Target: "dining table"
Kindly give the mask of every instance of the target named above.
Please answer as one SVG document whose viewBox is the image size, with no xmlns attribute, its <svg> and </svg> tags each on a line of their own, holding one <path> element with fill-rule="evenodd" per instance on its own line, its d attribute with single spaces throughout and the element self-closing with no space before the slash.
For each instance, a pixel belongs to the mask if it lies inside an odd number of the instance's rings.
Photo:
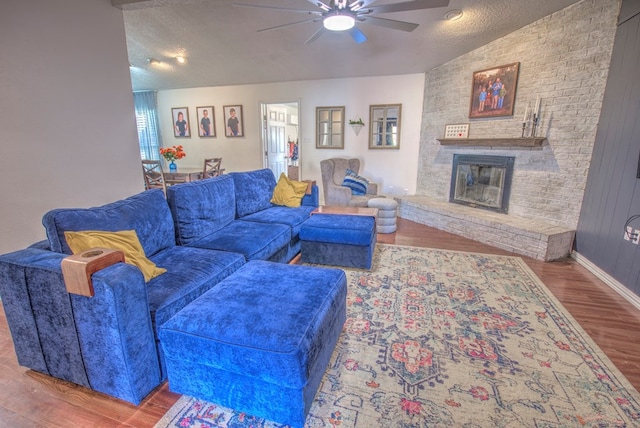
<svg viewBox="0 0 640 428">
<path fill-rule="evenodd" d="M 202 179 L 203 168 L 186 167 L 180 167 L 174 171 L 165 171 L 163 172 L 165 183 L 168 185 L 172 185 L 181 183 L 190 182 Z"/>
</svg>

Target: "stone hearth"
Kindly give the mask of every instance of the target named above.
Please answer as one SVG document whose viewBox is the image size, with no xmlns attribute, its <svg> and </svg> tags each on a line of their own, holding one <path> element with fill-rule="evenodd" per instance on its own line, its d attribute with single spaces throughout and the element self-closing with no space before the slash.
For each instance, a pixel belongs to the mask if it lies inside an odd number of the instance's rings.
<svg viewBox="0 0 640 428">
<path fill-rule="evenodd" d="M 492 212 L 471 207 L 437 200 L 426 196 L 396 196 L 399 217 L 455 234 L 518 254 L 545 261 L 550 261 L 566 257 L 571 253 L 575 231 L 564 227 L 552 225 L 532 219 Z"/>
</svg>

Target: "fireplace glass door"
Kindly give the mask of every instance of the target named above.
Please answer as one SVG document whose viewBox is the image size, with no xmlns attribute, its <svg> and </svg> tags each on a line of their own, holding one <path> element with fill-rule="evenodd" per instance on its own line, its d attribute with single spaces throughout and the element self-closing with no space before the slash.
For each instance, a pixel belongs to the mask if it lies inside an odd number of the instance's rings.
<svg viewBox="0 0 640 428">
<path fill-rule="evenodd" d="M 450 197 L 450 202 L 507 213 L 509 190 L 513 168 L 513 157 L 473 156 L 454 155 L 454 159 Z"/>
<path fill-rule="evenodd" d="M 462 201 L 483 205 L 490 208 L 499 209 L 501 205 L 503 184 L 504 184 L 504 168 L 488 166 L 472 165 L 458 165 L 457 180 L 455 192 L 455 199 Z"/>
</svg>

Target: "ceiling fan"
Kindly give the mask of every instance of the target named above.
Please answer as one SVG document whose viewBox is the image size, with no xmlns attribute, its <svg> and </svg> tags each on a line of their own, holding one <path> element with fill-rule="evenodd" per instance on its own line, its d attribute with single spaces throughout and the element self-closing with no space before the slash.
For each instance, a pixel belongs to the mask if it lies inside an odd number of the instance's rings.
<svg viewBox="0 0 640 428">
<path fill-rule="evenodd" d="M 307 14 L 314 17 L 308 19 L 258 30 L 260 32 L 274 30 L 304 23 L 322 21 L 323 25 L 311 37 L 305 41 L 305 44 L 311 43 L 322 35 L 326 30 L 333 31 L 348 31 L 352 38 L 358 43 L 366 42 L 367 38 L 361 30 L 356 27 L 356 23 L 370 24 L 403 31 L 410 32 L 417 28 L 418 24 L 378 17 L 377 14 L 418 10 L 448 6 L 450 0 L 415 0 L 374 6 L 375 0 L 306 0 L 320 10 L 310 10 L 261 5 L 246 4 L 234 2 L 234 6 L 268 9 Z"/>
</svg>

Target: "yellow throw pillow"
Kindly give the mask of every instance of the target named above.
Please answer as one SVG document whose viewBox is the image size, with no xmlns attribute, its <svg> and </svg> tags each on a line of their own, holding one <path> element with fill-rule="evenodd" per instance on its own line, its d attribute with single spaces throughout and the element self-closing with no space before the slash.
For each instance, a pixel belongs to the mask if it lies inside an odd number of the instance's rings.
<svg viewBox="0 0 640 428">
<path fill-rule="evenodd" d="M 274 190 L 272 198 L 270 202 L 274 204 L 289 207 L 298 207 L 301 205 L 301 201 L 305 194 L 308 185 L 304 182 L 291 180 L 282 172 Z"/>
<path fill-rule="evenodd" d="M 96 231 L 66 232 L 64 234 L 68 245 L 74 254 L 78 254 L 93 248 L 98 247 L 121 250 L 124 252 L 125 262 L 137 266 L 142 272 L 146 282 L 166 272 L 166 269 L 158 267 L 150 260 L 146 256 L 134 229 L 116 232 Z"/>
</svg>

